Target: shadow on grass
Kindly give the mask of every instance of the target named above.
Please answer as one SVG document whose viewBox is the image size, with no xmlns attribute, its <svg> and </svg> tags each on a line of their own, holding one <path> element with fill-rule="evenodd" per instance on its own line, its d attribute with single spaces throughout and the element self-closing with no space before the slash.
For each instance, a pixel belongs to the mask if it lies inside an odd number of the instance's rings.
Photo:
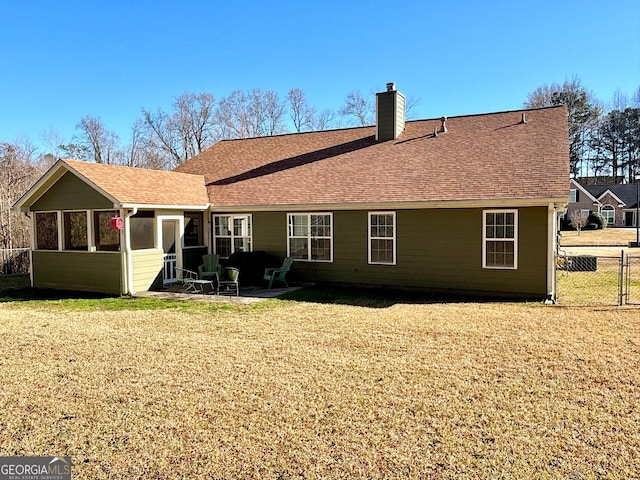
<svg viewBox="0 0 640 480">
<path fill-rule="evenodd" d="M 329 304 L 340 304 L 376 308 L 387 308 L 397 304 L 425 304 L 448 303 L 479 303 L 504 302 L 516 302 L 531 301 L 531 299 L 508 298 L 503 296 L 476 295 L 423 291 L 404 291 L 386 288 L 347 287 L 324 285 L 316 285 L 280 295 L 278 298 L 282 300 Z"/>
<path fill-rule="evenodd" d="M 118 298 L 110 295 L 89 292 L 67 291 L 59 290 L 39 289 L 28 287 L 23 288 L 16 288 L 0 290 L 0 303 L 7 302 L 43 301 L 48 300 L 92 300 L 112 298 Z"/>
</svg>

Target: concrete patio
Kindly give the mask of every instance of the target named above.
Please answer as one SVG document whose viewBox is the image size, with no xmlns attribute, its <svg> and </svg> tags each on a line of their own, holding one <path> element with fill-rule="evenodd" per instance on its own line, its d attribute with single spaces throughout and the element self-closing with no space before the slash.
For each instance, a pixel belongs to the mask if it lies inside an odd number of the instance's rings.
<svg viewBox="0 0 640 480">
<path fill-rule="evenodd" d="M 283 294 L 301 289 L 304 286 L 296 286 L 285 288 L 276 288 L 268 289 L 261 287 L 254 286 L 240 287 L 238 296 L 224 292 L 218 295 L 215 294 L 215 289 L 211 290 L 206 286 L 204 293 L 183 293 L 183 286 L 179 285 L 172 285 L 161 290 L 153 291 L 145 291 L 136 293 L 135 297 L 148 298 L 156 298 L 172 300 L 188 300 L 214 302 L 223 302 L 241 304 L 249 304 L 270 298 L 275 298 Z"/>
</svg>

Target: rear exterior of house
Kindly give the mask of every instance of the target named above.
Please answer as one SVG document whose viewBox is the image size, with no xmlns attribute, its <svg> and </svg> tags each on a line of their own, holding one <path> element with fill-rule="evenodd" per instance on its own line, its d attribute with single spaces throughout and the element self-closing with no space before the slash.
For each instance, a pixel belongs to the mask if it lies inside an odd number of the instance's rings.
<svg viewBox="0 0 640 480">
<path fill-rule="evenodd" d="M 404 96 L 388 83 L 387 90 L 376 95 L 377 117 L 375 126 L 221 141 L 170 173 L 66 160 L 59 162 L 13 206 L 31 217 L 32 225 L 32 284 L 37 287 L 129 294 L 156 288 L 175 280 L 175 268 L 197 269 L 203 253 L 218 253 L 226 263 L 248 252 L 263 252 L 265 256 L 249 255 L 244 259 L 294 257 L 289 279 L 301 281 L 533 298 L 554 298 L 558 213 L 568 203 L 568 127 L 566 107 L 561 107 L 413 121 L 404 121 Z"/>
<path fill-rule="evenodd" d="M 435 290 L 533 298 L 554 298 L 554 255 L 559 212 L 568 202 L 568 133 L 565 107 L 405 122 L 403 109 L 404 97 L 393 87 L 377 96 L 377 126 L 239 140 L 222 141 L 179 167 L 177 171 L 204 174 L 211 205 L 211 250 L 225 258 L 239 251 L 263 251 L 273 256 L 296 258 L 290 276 L 299 281 Z"/>
</svg>

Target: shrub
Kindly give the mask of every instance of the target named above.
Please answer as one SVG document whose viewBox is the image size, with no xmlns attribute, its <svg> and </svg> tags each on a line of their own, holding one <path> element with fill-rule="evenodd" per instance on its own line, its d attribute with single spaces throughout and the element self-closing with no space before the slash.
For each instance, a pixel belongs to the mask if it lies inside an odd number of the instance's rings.
<svg viewBox="0 0 640 480">
<path fill-rule="evenodd" d="M 590 212 L 589 218 L 588 219 L 588 223 L 590 224 L 594 224 L 596 225 L 596 229 L 601 229 L 606 228 L 608 223 L 606 218 L 601 214 L 596 212 Z"/>
</svg>

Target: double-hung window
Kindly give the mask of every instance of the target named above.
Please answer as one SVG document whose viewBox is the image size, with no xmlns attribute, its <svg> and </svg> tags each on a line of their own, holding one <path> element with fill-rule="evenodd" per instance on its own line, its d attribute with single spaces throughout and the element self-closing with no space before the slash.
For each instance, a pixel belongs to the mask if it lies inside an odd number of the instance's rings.
<svg viewBox="0 0 640 480">
<path fill-rule="evenodd" d="M 383 264 L 394 265 L 396 262 L 396 216 L 395 212 L 371 212 L 369 215 L 369 253 L 368 263 L 372 264 Z"/>
<path fill-rule="evenodd" d="M 252 251 L 252 234 L 251 215 L 213 215 L 214 231 L 214 251 L 222 257 L 227 258 L 232 254 L 238 252 L 248 252 Z"/>
<path fill-rule="evenodd" d="M 517 269 L 518 220 L 518 214 L 517 210 L 485 210 L 483 213 L 483 268 L 506 269 Z"/>
<path fill-rule="evenodd" d="M 288 240 L 287 251 L 289 256 L 299 260 L 325 262 L 329 262 L 333 261 L 333 246 L 332 217 L 332 213 L 297 213 L 293 214 L 288 214 Z"/>
</svg>

